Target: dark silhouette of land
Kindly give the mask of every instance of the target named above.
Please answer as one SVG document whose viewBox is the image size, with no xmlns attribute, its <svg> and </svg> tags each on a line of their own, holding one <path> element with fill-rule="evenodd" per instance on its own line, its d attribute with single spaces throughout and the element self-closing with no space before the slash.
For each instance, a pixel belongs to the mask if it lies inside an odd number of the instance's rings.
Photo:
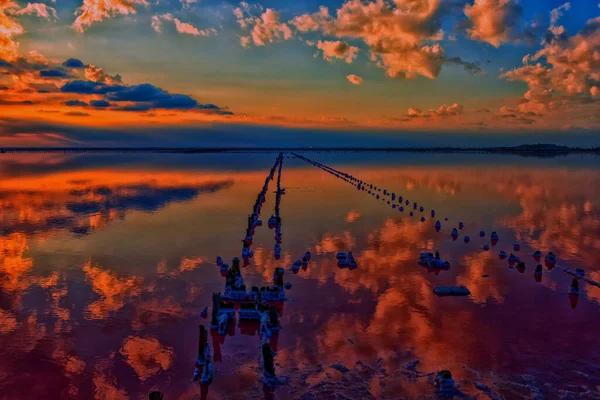
<svg viewBox="0 0 600 400">
<path fill-rule="evenodd" d="M 207 147 L 203 148 L 187 147 L 180 148 L 170 147 L 40 147 L 33 148 L 23 147 L 12 147 L 0 148 L 0 153 L 48 153 L 52 152 L 71 153 L 176 153 L 186 154 L 209 153 L 247 153 L 296 152 L 399 152 L 422 153 L 480 153 L 513 154 L 528 156 L 551 156 L 575 153 L 583 153 L 600 154 L 600 147 L 571 147 L 552 144 L 525 144 L 520 146 L 488 147 L 367 147 L 266 147 Z"/>
</svg>

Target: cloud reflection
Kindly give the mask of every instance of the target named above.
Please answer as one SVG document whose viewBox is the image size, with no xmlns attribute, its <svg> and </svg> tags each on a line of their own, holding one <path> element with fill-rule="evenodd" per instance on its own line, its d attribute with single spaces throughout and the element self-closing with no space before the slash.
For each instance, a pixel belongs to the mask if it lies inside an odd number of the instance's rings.
<svg viewBox="0 0 600 400">
<path fill-rule="evenodd" d="M 86 235 L 97 229 L 104 227 L 110 221 L 124 218 L 131 211 L 155 212 L 170 204 L 191 201 L 203 193 L 211 193 L 230 187 L 233 183 L 228 180 L 205 181 L 200 183 L 191 183 L 178 184 L 167 181 L 158 181 L 154 179 L 146 179 L 133 183 L 123 179 L 116 173 L 109 175 L 109 183 L 96 183 L 92 180 L 81 180 L 71 179 L 67 176 L 57 176 L 53 179 L 49 178 L 47 183 L 39 185 L 39 179 L 31 179 L 31 185 L 15 187 L 10 182 L 4 186 L 0 184 L 1 234 L 8 235 L 14 232 L 22 232 L 29 234 L 67 230 L 77 235 Z"/>
<path fill-rule="evenodd" d="M 419 371 L 430 372 L 449 366 L 459 379 L 473 380 L 469 367 L 506 372 L 511 358 L 524 365 L 515 367 L 519 371 L 532 365 L 560 372 L 537 358 L 551 346 L 557 357 L 586 350 L 597 323 L 578 313 L 600 297 L 596 289 L 585 285 L 576 310 L 572 310 L 563 294 L 569 279 L 559 269 L 545 274 L 541 286 L 528 273 L 521 275 L 499 263 L 495 252 L 480 252 L 475 236 L 471 247 L 452 241 L 447 233 L 459 214 L 467 223 L 465 230 L 478 228 L 474 223 L 498 226 L 502 247 L 520 240 L 525 257 L 532 248 L 555 251 L 564 265 L 586 267 L 586 275 L 598 280 L 600 273 L 592 262 L 598 251 L 598 185 L 590 185 L 596 170 L 474 166 L 451 169 L 444 167 L 364 167 L 364 174 L 409 190 L 409 198 L 424 204 L 444 200 L 435 207 L 451 218 L 438 235 L 432 227 L 378 201 L 356 202 L 351 193 L 323 178 L 318 170 L 290 167 L 283 177 L 291 181 L 305 179 L 309 190 L 297 192 L 290 186 L 282 212 L 290 232 L 280 261 L 273 260 L 271 231 L 257 228 L 255 256 L 244 272 L 250 285 L 270 281 L 275 267 L 288 267 L 308 249 L 314 255 L 309 265 L 297 275 L 285 275 L 294 284 L 282 323 L 277 360 L 293 380 L 285 389 L 300 394 L 315 387 L 334 392 L 350 379 L 363 398 L 399 395 L 416 398 L 432 390 L 427 376 L 404 369 L 409 360 L 420 359 Z M 224 257 L 239 251 L 239 224 L 255 194 L 258 181 L 252 173 L 236 172 L 236 183 L 204 203 L 184 200 L 178 188 L 204 188 L 229 182 L 228 174 L 170 172 L 163 175 L 132 170 L 108 170 L 15 177 L 0 182 L 2 221 L 10 228 L 0 238 L 0 354 L 0 383 L 33 399 L 42 395 L 21 382 L 13 371 L 25 376 L 34 372 L 29 364 L 53 371 L 41 377 L 65 397 L 112 399 L 140 397 L 151 386 L 167 387 L 175 398 L 196 394 L 187 386 L 188 360 L 194 361 L 195 340 L 181 340 L 181 331 L 196 333 L 199 310 L 210 302 L 210 293 L 223 282 L 212 262 L 217 252 Z M 256 336 L 235 335 L 222 347 L 223 363 L 210 395 L 225 397 L 233 381 L 241 394 L 258 385 L 254 348 Z M 126 218 L 126 232 L 144 232 L 143 240 L 126 240 L 122 252 L 110 253 L 105 244 L 124 240 L 118 224 L 110 231 L 105 223 L 153 207 L 161 208 L 181 200 L 178 209 Z M 453 267 L 436 275 L 415 263 L 421 251 L 439 249 Z M 75 225 L 116 233 L 114 237 L 68 237 L 70 253 L 55 248 L 63 233 Z M 568 323 L 539 344 L 522 333 L 525 326 L 546 327 L 546 321 L 558 315 Z M 433 285 L 464 283 L 472 291 L 469 298 L 441 299 L 432 294 Z M 336 267 L 335 252 L 352 250 L 360 266 L 354 272 Z M 175 230 L 153 233 L 144 231 L 146 221 L 169 223 Z M 342 361 L 351 371 L 346 376 L 328 365 Z M 345 221 L 349 209 L 363 215 L 350 224 Z M 88 348 L 90 334 L 98 338 L 98 347 Z M 347 201 L 345 207 L 318 207 L 325 201 L 335 205 Z M 573 348 L 571 333 L 575 330 L 582 332 Z M 331 189 L 325 199 L 323 186 Z M 207 223 L 206 214 L 216 219 Z"/>
<path fill-rule="evenodd" d="M 101 297 L 87 306 L 89 318 L 96 319 L 105 319 L 109 314 L 122 308 L 125 304 L 128 298 L 140 295 L 142 290 L 143 279 L 136 277 L 120 278 L 114 273 L 110 271 L 104 270 L 97 266 L 93 266 L 90 260 L 83 268 L 86 275 L 86 279 L 90 284 L 94 292 Z"/>
<path fill-rule="evenodd" d="M 162 370 L 168 370 L 171 366 L 173 362 L 173 352 L 171 348 L 163 346 L 156 338 L 129 337 L 125 341 L 120 351 L 120 353 L 124 356 L 127 363 L 135 372 L 138 376 L 140 380 L 144 381 L 155 375 Z"/>
</svg>

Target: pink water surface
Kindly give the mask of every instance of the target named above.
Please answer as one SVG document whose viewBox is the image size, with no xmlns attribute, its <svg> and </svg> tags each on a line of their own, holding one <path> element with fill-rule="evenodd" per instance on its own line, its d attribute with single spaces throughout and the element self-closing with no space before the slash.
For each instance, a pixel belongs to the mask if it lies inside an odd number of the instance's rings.
<svg viewBox="0 0 600 400">
<path fill-rule="evenodd" d="M 283 383 L 276 387 L 263 387 L 257 324 L 232 324 L 226 336 L 211 335 L 210 342 L 216 354 L 214 380 L 207 392 L 191 381 L 197 349 L 198 324 L 209 324 L 199 314 L 211 301 L 212 292 L 223 291 L 224 281 L 214 260 L 219 255 L 228 260 L 240 254 L 247 216 L 277 154 L 149 155 L 134 156 L 4 155 L 0 160 L 0 399 L 143 399 L 153 390 L 165 392 L 165 399 L 318 398 L 434 398 L 434 372 L 450 368 L 462 393 L 497 398 L 600 398 L 600 288 L 582 283 L 579 297 L 568 296 L 571 279 L 562 269 L 584 267 L 587 276 L 600 282 L 600 162 L 592 157 L 573 156 L 556 159 L 528 159 L 514 156 L 456 155 L 438 157 L 400 154 L 372 155 L 307 153 L 306 156 L 353 174 L 425 206 L 426 222 L 420 222 L 421 212 L 413 217 L 288 154 L 282 174 L 282 257 L 278 262 L 273 258 L 274 234 L 266 225 L 257 229 L 253 246 L 255 256 L 243 272 L 247 286 L 269 284 L 276 266 L 288 268 L 308 250 L 313 254 L 309 266 L 296 275 L 286 271 L 285 280 L 293 283 L 280 319 L 281 331 L 270 342 L 276 349 L 276 370 Z M 453 264 L 449 271 L 432 271 L 416 264 L 420 252 L 436 250 Z M 554 252 L 560 262 L 536 281 L 533 251 Z M 517 241 L 527 269 L 521 273 L 497 257 L 500 250 L 510 252 Z M 469 297 L 439 298 L 431 290 L 437 285 L 464 285 L 472 291 Z M 338 269 L 334 254 L 351 250 L 359 263 L 357 270 Z M 273 181 L 261 218 L 266 222 L 274 207 Z M 481 250 L 493 229 L 501 239 L 489 252 Z M 449 235 L 460 220 L 466 224 L 455 242 Z M 433 227 L 436 218 L 443 223 L 439 233 Z M 428 217 L 432 207 L 438 212 L 434 221 Z M 477 389 L 475 381 L 485 384 L 489 390 Z M 471 244 L 462 243 L 465 233 L 471 236 Z"/>
</svg>

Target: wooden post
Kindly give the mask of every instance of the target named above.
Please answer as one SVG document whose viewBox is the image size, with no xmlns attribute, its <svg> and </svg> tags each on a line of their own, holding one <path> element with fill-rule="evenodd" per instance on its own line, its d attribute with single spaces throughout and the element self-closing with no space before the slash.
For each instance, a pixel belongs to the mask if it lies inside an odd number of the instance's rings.
<svg viewBox="0 0 600 400">
<path fill-rule="evenodd" d="M 218 327 L 218 319 L 217 317 L 219 309 L 220 299 L 220 293 L 213 293 L 212 302 L 212 310 L 211 327 Z"/>
<path fill-rule="evenodd" d="M 241 274 L 240 265 L 240 259 L 237 257 L 235 257 L 232 261 L 232 270 L 237 274 Z"/>
<path fill-rule="evenodd" d="M 275 378 L 275 370 L 273 357 L 273 353 L 268 343 L 264 343 L 262 346 L 262 351 L 264 366 L 265 376 L 269 378 Z"/>
<path fill-rule="evenodd" d="M 233 286 L 235 282 L 235 277 L 236 275 L 234 270 L 232 269 L 234 268 L 230 268 L 226 276 L 226 286 Z"/>
<path fill-rule="evenodd" d="M 570 294 L 577 295 L 579 294 L 579 283 L 577 279 L 573 279 L 571 285 L 570 290 Z"/>
<path fill-rule="evenodd" d="M 278 311 L 276 307 L 272 305 L 269 310 L 269 320 L 271 327 L 275 327 L 278 328 L 279 324 L 278 317 Z"/>
<path fill-rule="evenodd" d="M 283 278 L 284 272 L 283 268 L 279 267 L 277 267 L 275 272 L 274 283 L 276 286 L 283 287 L 284 283 Z"/>
<path fill-rule="evenodd" d="M 199 362 L 203 363 L 206 361 L 205 358 L 205 350 L 207 342 L 207 333 L 206 329 L 203 325 L 199 325 L 200 332 L 199 333 L 198 354 L 197 363 Z"/>
</svg>

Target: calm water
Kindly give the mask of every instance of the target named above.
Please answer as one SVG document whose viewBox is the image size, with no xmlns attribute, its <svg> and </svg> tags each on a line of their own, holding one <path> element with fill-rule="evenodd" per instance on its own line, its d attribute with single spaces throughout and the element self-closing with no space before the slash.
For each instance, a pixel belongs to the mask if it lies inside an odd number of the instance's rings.
<svg viewBox="0 0 600 400">
<path fill-rule="evenodd" d="M 427 215 L 433 207 L 443 224 L 438 234 L 429 218 L 424 223 L 401 212 L 298 159 L 286 158 L 281 181 L 286 190 L 281 206 L 283 240 L 281 261 L 273 260 L 274 233 L 265 226 L 258 228 L 254 240 L 255 257 L 243 271 L 247 285 L 270 283 L 275 266 L 289 266 L 309 249 L 314 254 L 308 268 L 295 275 L 286 271 L 285 280 L 293 283 L 284 307 L 279 336 L 272 337 L 277 373 L 287 383 L 275 388 L 262 387 L 258 327 L 251 324 L 231 326 L 227 337 L 211 336 L 216 359 L 214 380 L 205 396 L 212 398 L 432 398 L 433 371 L 449 368 L 464 394 L 478 394 L 475 380 L 489 386 L 491 398 L 600 398 L 600 288 L 582 283 L 580 297 L 568 296 L 571 279 L 562 268 L 584 267 L 587 276 L 600 282 L 600 159 L 578 156 L 544 159 L 484 155 L 340 154 L 305 154 L 310 158 L 354 174 L 425 206 Z M 2 155 L 0 161 L 0 399 L 27 399 L 140 399 L 158 388 L 168 400 L 200 398 L 201 388 L 190 381 L 197 350 L 198 323 L 209 323 L 198 315 L 210 302 L 213 291 L 223 291 L 224 281 L 213 261 L 219 254 L 228 260 L 240 254 L 247 216 L 277 154 L 201 155 Z M 453 264 L 450 270 L 436 273 L 416 264 L 420 252 L 438 249 Z M 535 280 L 533 250 L 557 253 L 558 267 L 544 271 L 541 281 Z M 520 256 L 528 265 L 522 274 L 497 258 L 499 249 L 509 252 L 517 240 L 521 245 Z M 472 292 L 468 298 L 438 298 L 431 291 L 436 285 L 466 285 Z M 355 270 L 338 269 L 335 258 L 337 251 L 353 251 L 360 266 Z M 274 181 L 261 215 L 265 223 L 274 208 Z M 494 229 L 501 241 L 488 252 L 481 250 Z M 449 234 L 460 219 L 466 224 L 456 242 Z M 343 373 L 331 365 L 344 364 L 350 371 Z M 470 245 L 461 241 L 464 234 L 472 236 Z M 480 228 L 489 234 L 479 239 Z"/>
</svg>

